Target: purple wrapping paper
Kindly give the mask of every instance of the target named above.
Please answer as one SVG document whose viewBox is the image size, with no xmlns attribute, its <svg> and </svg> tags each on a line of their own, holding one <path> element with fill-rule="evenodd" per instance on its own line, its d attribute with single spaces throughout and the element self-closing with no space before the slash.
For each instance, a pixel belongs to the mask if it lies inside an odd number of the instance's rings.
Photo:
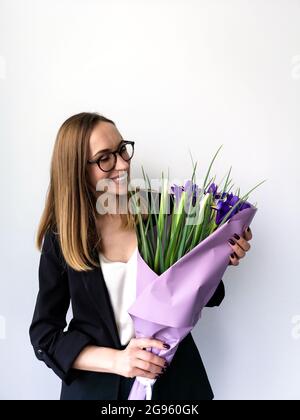
<svg viewBox="0 0 300 420">
<path fill-rule="evenodd" d="M 237 213 L 224 224 L 177 261 L 161 275 L 157 275 L 145 262 L 138 251 L 137 256 L 137 280 L 136 300 L 128 311 L 134 322 L 136 338 L 147 337 L 156 338 L 171 345 L 170 349 L 162 350 L 155 348 L 151 348 L 152 352 L 164 358 L 170 363 L 181 340 L 193 329 L 200 317 L 202 309 L 208 302 L 214 293 L 228 266 L 232 249 L 227 241 L 236 233 L 241 236 L 245 230 L 250 224 L 257 210 L 254 205 Z M 138 400 L 151 399 L 152 390 L 155 380 L 140 377 L 136 377 L 129 395 L 128 400 Z"/>
</svg>

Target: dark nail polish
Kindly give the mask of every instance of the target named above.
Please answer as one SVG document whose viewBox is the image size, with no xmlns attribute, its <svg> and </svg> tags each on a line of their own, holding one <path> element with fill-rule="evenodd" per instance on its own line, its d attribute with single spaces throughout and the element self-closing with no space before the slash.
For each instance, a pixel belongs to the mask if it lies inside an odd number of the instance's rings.
<svg viewBox="0 0 300 420">
<path fill-rule="evenodd" d="M 170 345 L 165 343 L 163 345 L 164 348 L 169 349 L 170 349 Z"/>
<path fill-rule="evenodd" d="M 233 259 L 235 257 L 235 253 L 232 253 L 231 256 Z"/>
<path fill-rule="evenodd" d="M 235 242 L 231 239 L 228 240 L 228 241 L 231 245 L 235 245 Z"/>
<path fill-rule="evenodd" d="M 238 240 L 240 239 L 240 236 L 237 234 L 232 235 Z"/>
<path fill-rule="evenodd" d="M 249 228 L 248 226 L 247 231 L 250 232 L 250 227 Z"/>
<path fill-rule="evenodd" d="M 166 361 L 164 365 L 166 368 L 168 366 L 168 362 Z"/>
</svg>

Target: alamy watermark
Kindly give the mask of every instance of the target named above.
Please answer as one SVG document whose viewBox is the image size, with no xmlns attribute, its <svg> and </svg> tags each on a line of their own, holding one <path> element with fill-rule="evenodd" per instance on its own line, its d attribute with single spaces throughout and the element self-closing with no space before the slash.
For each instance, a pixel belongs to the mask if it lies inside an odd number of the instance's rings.
<svg viewBox="0 0 300 420">
<path fill-rule="evenodd" d="M 96 187 L 96 192 L 101 192 L 98 197 L 96 203 L 96 209 L 98 213 L 102 215 L 107 214 L 128 214 L 126 213 L 136 214 L 139 212 L 149 214 L 158 214 L 160 213 L 169 214 L 171 206 L 171 186 L 176 185 L 186 185 L 186 181 L 191 181 L 186 178 L 182 184 L 179 179 L 164 179 L 164 182 L 160 179 L 149 179 L 150 187 L 143 178 L 131 178 L 128 181 L 126 176 L 121 183 L 115 183 L 111 178 L 105 178 L 98 181 Z M 191 203 L 192 197 L 196 198 L 197 194 L 201 196 L 201 188 L 198 187 L 197 191 L 193 189 L 191 183 L 185 188 L 185 192 L 190 198 L 190 200 L 185 200 L 184 205 L 184 210 L 189 216 L 189 220 L 188 224 L 196 224 L 201 223 L 196 210 L 192 211 Z M 158 198 L 158 192 L 167 191 L 167 199 L 162 211 Z M 194 186 L 198 185 L 203 182 L 202 178 L 197 180 L 196 177 Z M 181 212 L 179 207 L 175 206 L 174 213 Z M 127 199 L 127 192 L 130 192 L 130 200 Z M 149 203 L 149 197 L 151 201 Z"/>
<path fill-rule="evenodd" d="M 0 315 L 0 340 L 5 340 L 6 338 L 6 319 L 5 317 Z"/>
<path fill-rule="evenodd" d="M 297 314 L 292 317 L 291 322 L 293 325 L 293 327 L 291 333 L 293 339 L 295 340 L 299 340 L 300 338 L 300 314 Z"/>
<path fill-rule="evenodd" d="M 0 55 L 0 79 L 6 79 L 6 78 L 7 71 L 6 66 L 7 68 L 6 63 L 5 57 Z"/>
<path fill-rule="evenodd" d="M 292 79 L 297 80 L 299 80 L 300 78 L 300 54 L 296 55 L 294 55 L 291 59 L 291 75 Z"/>
</svg>

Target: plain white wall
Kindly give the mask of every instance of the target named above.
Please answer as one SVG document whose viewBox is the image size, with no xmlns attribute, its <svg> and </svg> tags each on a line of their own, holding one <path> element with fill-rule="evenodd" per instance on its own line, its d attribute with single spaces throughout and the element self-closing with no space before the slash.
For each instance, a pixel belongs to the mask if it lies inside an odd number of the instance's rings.
<svg viewBox="0 0 300 420">
<path fill-rule="evenodd" d="M 97 111 L 113 119 L 124 137 L 136 141 L 136 155 L 132 164 L 133 174 L 140 176 L 142 163 L 151 177 L 158 177 L 162 169 L 170 168 L 170 176 L 187 178 L 191 173 L 190 148 L 199 165 L 199 177 L 220 144 L 224 145 L 213 171 L 221 178 L 232 164 L 235 183 L 245 192 L 262 179 L 269 180 L 251 195 L 251 202 L 258 202 L 259 210 L 252 225 L 253 237 L 251 250 L 238 267 L 229 267 L 225 274 L 226 298 L 219 308 L 206 309 L 193 333 L 204 362 L 217 399 L 300 399 L 300 331 L 299 232 L 300 44 L 300 1 L 143 0 L 0 0 L 1 188 L 1 240 L 0 329 L 0 399 L 59 399 L 60 381 L 53 372 L 35 358 L 28 336 L 37 290 L 39 253 L 34 247 L 34 237 L 44 203 L 49 176 L 50 159 L 56 133 L 61 123 L 72 114 L 83 111 Z"/>
</svg>

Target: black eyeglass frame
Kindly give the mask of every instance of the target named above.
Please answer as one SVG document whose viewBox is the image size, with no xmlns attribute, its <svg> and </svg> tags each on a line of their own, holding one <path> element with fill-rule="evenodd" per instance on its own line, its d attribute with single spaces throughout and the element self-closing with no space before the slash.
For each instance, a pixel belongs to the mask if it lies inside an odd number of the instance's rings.
<svg viewBox="0 0 300 420">
<path fill-rule="evenodd" d="M 115 168 L 117 160 L 117 154 L 119 154 L 123 160 L 127 162 L 131 160 L 134 154 L 134 146 L 135 142 L 133 141 L 123 140 L 116 151 L 106 152 L 106 154 L 113 154 L 114 156 L 115 161 L 114 164 L 111 169 L 107 170 L 102 169 L 100 165 L 101 158 L 103 158 L 103 156 L 101 156 L 95 160 L 88 160 L 87 163 L 90 164 L 97 164 L 98 168 L 104 172 L 109 172 Z M 131 157 L 127 160 L 122 157 L 120 153 L 120 149 L 125 145 L 126 145 L 129 144 L 132 146 L 132 153 Z"/>
</svg>

